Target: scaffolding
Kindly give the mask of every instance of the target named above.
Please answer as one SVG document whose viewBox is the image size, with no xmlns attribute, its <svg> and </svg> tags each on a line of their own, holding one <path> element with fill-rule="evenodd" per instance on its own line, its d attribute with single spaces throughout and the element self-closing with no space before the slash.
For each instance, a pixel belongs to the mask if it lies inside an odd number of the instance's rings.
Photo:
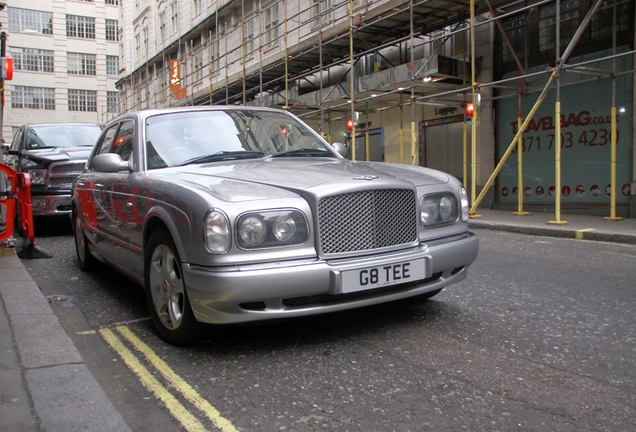
<svg viewBox="0 0 636 432">
<path fill-rule="evenodd" d="M 528 73 L 527 56 L 517 52 L 502 23 L 532 8 L 554 5 L 556 17 L 554 26 L 559 36 L 561 0 L 540 0 L 530 4 L 524 1 L 472 0 L 468 3 L 443 0 L 426 0 L 397 3 L 385 0 L 316 0 L 292 5 L 282 0 L 274 3 L 214 0 L 211 12 L 206 20 L 160 50 L 118 83 L 121 112 L 170 106 L 236 104 L 279 107 L 291 111 L 311 124 L 328 140 L 339 141 L 343 136 L 339 134 L 347 120 L 352 120 L 352 128 L 344 137 L 352 142 L 350 156 L 355 160 L 358 131 L 364 134 L 364 158 L 369 159 L 369 118 L 391 108 L 399 111 L 400 163 L 423 165 L 416 132 L 423 105 L 442 106 L 463 104 L 470 100 L 477 105 L 514 97 L 519 98 L 518 132 L 501 160 L 489 167 L 493 172 L 486 182 L 481 181 L 477 165 L 479 148 L 476 116 L 470 121 L 471 133 L 469 142 L 464 115 L 464 185 L 471 191 L 472 215 L 476 217 L 476 209 L 508 156 L 521 142 L 522 133 L 554 80 L 558 94 L 560 86 L 558 73 L 562 70 L 591 75 L 590 80 L 611 79 L 634 72 L 630 70 L 601 71 L 586 68 L 587 64 L 634 55 L 636 51 L 616 52 L 616 37 L 612 43 L 613 53 L 587 62 L 565 63 L 578 42 L 577 36 L 571 39 L 564 56 L 557 54 L 553 70 Z M 484 52 L 476 54 L 476 36 L 486 37 L 494 24 L 519 71 L 516 77 L 476 82 L 481 71 Z M 629 13 L 633 33 L 634 4 L 628 0 L 594 0 L 577 30 L 583 31 L 599 8 L 613 8 L 612 34 L 617 34 L 616 9 Z M 521 111 L 521 97 L 540 91 L 537 105 L 524 121 Z M 547 75 L 551 78 L 543 89 L 533 88 L 532 80 Z M 519 153 L 519 189 L 523 189 L 521 150 Z M 518 214 L 523 215 L 523 194 L 519 193 Z M 519 90 L 506 96 L 497 91 L 514 89 L 516 82 Z M 231 19 L 233 9 L 240 11 L 238 20 Z M 480 93 L 489 92 L 489 97 L 479 100 Z M 559 218 L 559 197 L 557 193 L 557 222 Z M 476 189 L 481 183 L 482 187 L 478 198 Z M 558 35 L 555 51 L 560 52 Z M 407 160 L 404 147 L 411 150 Z M 556 163 L 560 163 L 557 150 Z"/>
</svg>

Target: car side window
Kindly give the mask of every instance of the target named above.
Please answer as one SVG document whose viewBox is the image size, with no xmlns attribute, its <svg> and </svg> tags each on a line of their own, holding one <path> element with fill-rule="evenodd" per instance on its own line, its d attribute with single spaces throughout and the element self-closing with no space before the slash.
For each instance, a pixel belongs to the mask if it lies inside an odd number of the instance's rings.
<svg viewBox="0 0 636 432">
<path fill-rule="evenodd" d="M 104 137 L 101 143 L 97 154 L 103 154 L 112 152 L 113 144 L 120 124 L 116 124 L 112 126 L 105 132 Z"/>
<path fill-rule="evenodd" d="M 15 136 L 14 136 L 11 147 L 11 150 L 17 151 L 20 150 L 22 141 L 23 139 L 23 133 L 24 129 L 19 129 Z"/>
<path fill-rule="evenodd" d="M 122 123 L 117 138 L 114 142 L 114 147 L 112 152 L 119 154 L 124 161 L 128 161 L 132 154 L 133 148 L 135 123 L 131 120 L 127 120 Z"/>
<path fill-rule="evenodd" d="M 128 161 L 132 153 L 134 138 L 134 121 L 130 120 L 126 120 L 121 123 L 112 126 L 105 132 L 103 140 L 97 154 L 114 153 L 119 154 L 123 161 Z"/>
</svg>

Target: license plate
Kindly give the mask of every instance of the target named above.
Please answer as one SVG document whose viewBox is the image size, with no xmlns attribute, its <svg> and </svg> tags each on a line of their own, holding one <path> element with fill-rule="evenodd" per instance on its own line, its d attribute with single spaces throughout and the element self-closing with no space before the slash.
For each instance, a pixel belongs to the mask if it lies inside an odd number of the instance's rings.
<svg viewBox="0 0 636 432">
<path fill-rule="evenodd" d="M 426 278 L 426 259 L 418 259 L 416 260 L 408 261 L 358 269 L 345 271 L 342 274 L 342 293 L 348 293 L 372 289 L 380 287 L 410 282 Z"/>
</svg>

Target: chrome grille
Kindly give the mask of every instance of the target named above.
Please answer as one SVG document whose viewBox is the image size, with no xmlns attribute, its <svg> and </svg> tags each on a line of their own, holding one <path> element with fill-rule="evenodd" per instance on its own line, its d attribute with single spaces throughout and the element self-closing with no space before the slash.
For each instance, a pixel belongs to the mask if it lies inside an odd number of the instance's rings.
<svg viewBox="0 0 636 432">
<path fill-rule="evenodd" d="M 321 248 L 323 253 L 330 254 L 377 249 L 409 243 L 417 240 L 417 218 L 416 199 L 414 191 L 403 189 L 379 189 L 344 194 L 322 198 L 319 202 L 319 228 Z"/>
<path fill-rule="evenodd" d="M 48 185 L 49 187 L 70 189 L 73 181 L 77 176 L 72 176 L 54 177 L 50 176 L 52 177 L 49 177 Z"/>
<path fill-rule="evenodd" d="M 85 166 L 85 162 L 78 163 L 74 162 L 72 163 L 57 163 L 51 165 L 50 172 L 52 175 L 74 173 L 78 175 L 83 172 Z"/>
<path fill-rule="evenodd" d="M 85 167 L 85 161 L 81 162 L 64 162 L 54 163 L 49 166 L 49 173 L 46 186 L 52 188 L 67 189 L 71 189 L 73 180 L 81 174 Z"/>
</svg>

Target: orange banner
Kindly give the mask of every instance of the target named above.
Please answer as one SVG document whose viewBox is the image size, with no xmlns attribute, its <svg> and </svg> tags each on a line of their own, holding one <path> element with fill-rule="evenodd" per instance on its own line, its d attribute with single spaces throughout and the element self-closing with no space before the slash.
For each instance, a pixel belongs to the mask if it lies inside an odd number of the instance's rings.
<svg viewBox="0 0 636 432">
<path fill-rule="evenodd" d="M 170 61 L 171 68 L 170 83 L 170 87 L 171 91 L 174 95 L 175 99 L 185 98 L 186 94 L 186 89 L 181 89 L 180 80 L 180 68 L 179 61 L 175 60 Z"/>
</svg>

